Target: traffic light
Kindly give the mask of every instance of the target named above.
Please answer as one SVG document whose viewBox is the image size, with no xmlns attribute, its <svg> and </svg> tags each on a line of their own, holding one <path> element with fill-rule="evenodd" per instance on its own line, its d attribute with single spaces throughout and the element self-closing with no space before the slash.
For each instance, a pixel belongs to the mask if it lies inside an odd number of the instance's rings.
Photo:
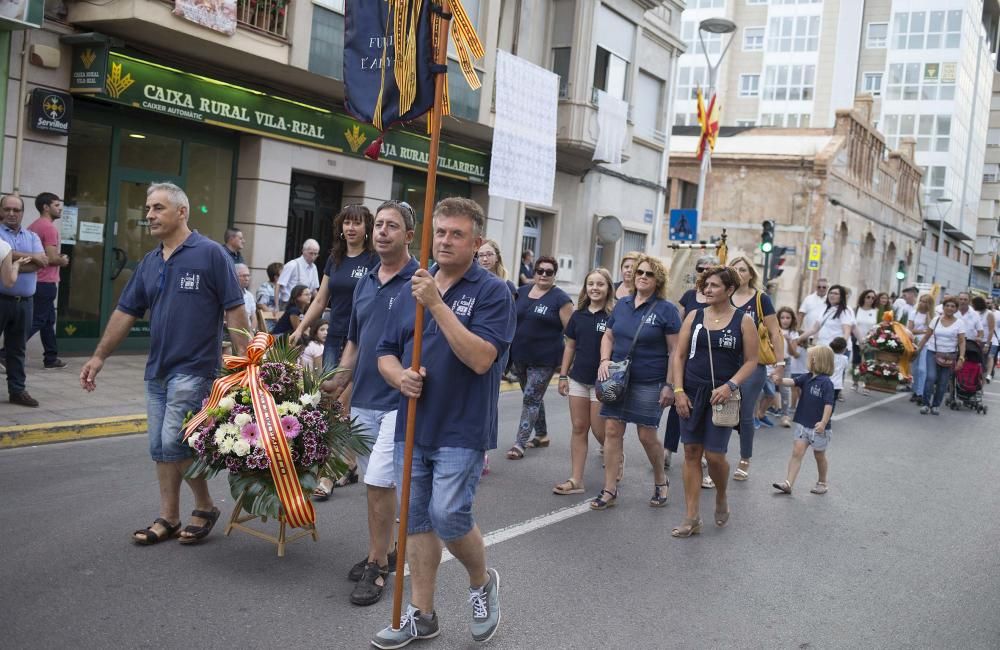
<svg viewBox="0 0 1000 650">
<path fill-rule="evenodd" d="M 766 254 L 771 253 L 774 247 L 775 224 L 774 220 L 764 220 L 762 223 L 762 228 L 760 248 L 761 251 Z"/>
<path fill-rule="evenodd" d="M 901 260 L 898 264 L 898 268 L 896 272 L 895 276 L 898 281 L 901 281 L 905 280 L 906 276 L 905 262 Z"/>
<path fill-rule="evenodd" d="M 768 279 L 771 280 L 775 279 L 781 276 L 783 272 L 783 267 L 786 261 L 785 255 L 788 250 L 788 247 L 782 246 L 774 246 L 771 252 L 769 266 Z"/>
</svg>

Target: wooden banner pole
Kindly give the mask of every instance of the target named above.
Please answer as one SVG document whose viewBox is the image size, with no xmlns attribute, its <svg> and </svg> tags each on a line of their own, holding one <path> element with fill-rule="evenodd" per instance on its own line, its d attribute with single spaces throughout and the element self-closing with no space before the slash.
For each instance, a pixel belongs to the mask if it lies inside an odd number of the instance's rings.
<svg viewBox="0 0 1000 650">
<path fill-rule="evenodd" d="M 403 596 L 410 488 L 416 417 L 417 399 L 408 399 L 400 500 L 399 522 L 392 625 L 393 629 L 400 629 Z M 426 269 L 429 263 L 432 234 L 432 217 L 435 204 L 436 185 L 442 116 L 445 73 L 437 73 L 435 77 L 434 101 L 429 116 L 429 129 L 430 141 L 420 251 L 420 268 Z M 442 17 L 440 34 L 434 54 L 435 64 L 447 65 L 447 50 L 450 21 L 447 17 L 450 13 L 451 5 L 450 0 L 442 0 L 440 4 L 445 17 Z M 421 366 L 422 346 L 425 312 L 419 301 L 416 306 L 413 349 L 411 370 L 419 372 Z"/>
</svg>

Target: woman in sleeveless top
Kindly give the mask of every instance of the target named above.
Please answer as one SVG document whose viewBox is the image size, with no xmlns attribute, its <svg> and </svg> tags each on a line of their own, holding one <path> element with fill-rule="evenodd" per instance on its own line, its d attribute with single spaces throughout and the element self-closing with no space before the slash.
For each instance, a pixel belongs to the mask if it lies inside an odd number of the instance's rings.
<svg viewBox="0 0 1000 650">
<path fill-rule="evenodd" d="M 671 532 L 676 537 L 688 537 L 701 531 L 702 523 L 699 513 L 702 477 L 701 460 L 703 453 L 708 462 L 708 469 L 716 487 L 715 524 L 720 527 L 725 526 L 730 514 L 727 498 L 727 486 L 729 467 L 726 457 L 732 427 L 719 427 L 712 423 L 713 406 L 726 402 L 741 385 L 751 377 L 758 365 L 758 342 L 757 331 L 752 319 L 742 311 L 733 307 L 730 300 L 740 281 L 737 272 L 731 268 L 717 266 L 705 271 L 698 281 L 698 288 L 709 302 L 704 309 L 693 311 L 687 315 L 681 328 L 677 352 L 672 356 L 672 375 L 678 382 L 674 389 L 675 404 L 681 423 L 681 436 L 685 455 L 683 473 L 686 513 L 684 521 Z"/>
</svg>

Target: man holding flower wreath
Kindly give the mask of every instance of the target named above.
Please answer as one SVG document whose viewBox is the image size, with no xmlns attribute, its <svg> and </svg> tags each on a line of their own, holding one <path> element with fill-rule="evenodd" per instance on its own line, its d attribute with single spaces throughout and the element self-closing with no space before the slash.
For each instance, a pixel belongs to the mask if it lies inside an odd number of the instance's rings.
<svg viewBox="0 0 1000 650">
<path fill-rule="evenodd" d="M 150 232 L 161 244 L 143 258 L 123 291 L 93 356 L 81 369 L 80 386 L 89 393 L 96 389 L 96 378 L 107 359 L 128 334 L 135 322 L 149 311 L 150 347 L 145 373 L 150 454 L 155 463 L 160 495 L 160 513 L 151 526 L 134 532 L 131 539 L 138 545 L 151 545 L 177 536 L 180 528 L 180 488 L 184 474 L 193 461 L 190 447 L 182 441 L 182 425 L 187 412 L 198 412 L 209 393 L 220 362 L 223 318 L 230 329 L 235 354 L 242 354 L 246 347 L 246 339 L 234 330 L 247 330 L 249 326 L 241 289 L 231 259 L 221 245 L 189 229 L 189 200 L 183 189 L 171 183 L 153 183 L 147 190 L 146 213 Z M 219 516 L 204 478 L 186 480 L 196 500 L 191 522 L 179 535 L 181 544 L 197 544 L 209 534 Z"/>
</svg>

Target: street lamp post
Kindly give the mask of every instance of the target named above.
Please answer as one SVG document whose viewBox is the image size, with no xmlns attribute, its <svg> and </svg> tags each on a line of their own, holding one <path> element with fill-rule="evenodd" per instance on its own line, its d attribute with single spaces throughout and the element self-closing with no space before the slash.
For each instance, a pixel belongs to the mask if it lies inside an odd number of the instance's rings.
<svg viewBox="0 0 1000 650">
<path fill-rule="evenodd" d="M 733 41 L 733 37 L 726 43 L 716 63 L 712 64 L 703 36 L 704 32 L 723 35 L 735 33 L 737 27 L 733 21 L 723 18 L 709 18 L 699 22 L 698 33 L 699 39 L 708 67 L 708 95 L 706 99 L 710 103 L 715 93 L 716 75 L 721 62 Z M 701 163 L 696 202 L 697 218 L 702 219 L 702 213 L 705 189 L 711 156 L 711 147 L 705 147 Z"/>
<path fill-rule="evenodd" d="M 937 284 L 937 274 L 939 269 L 940 253 L 943 243 L 943 229 L 944 219 L 947 215 L 951 207 L 952 199 L 945 197 L 940 197 L 936 199 L 938 209 L 939 223 L 939 236 L 935 252 L 935 259 L 934 270 L 932 276 L 932 284 Z M 941 204 L 948 204 L 943 214 L 941 210 Z"/>
</svg>

